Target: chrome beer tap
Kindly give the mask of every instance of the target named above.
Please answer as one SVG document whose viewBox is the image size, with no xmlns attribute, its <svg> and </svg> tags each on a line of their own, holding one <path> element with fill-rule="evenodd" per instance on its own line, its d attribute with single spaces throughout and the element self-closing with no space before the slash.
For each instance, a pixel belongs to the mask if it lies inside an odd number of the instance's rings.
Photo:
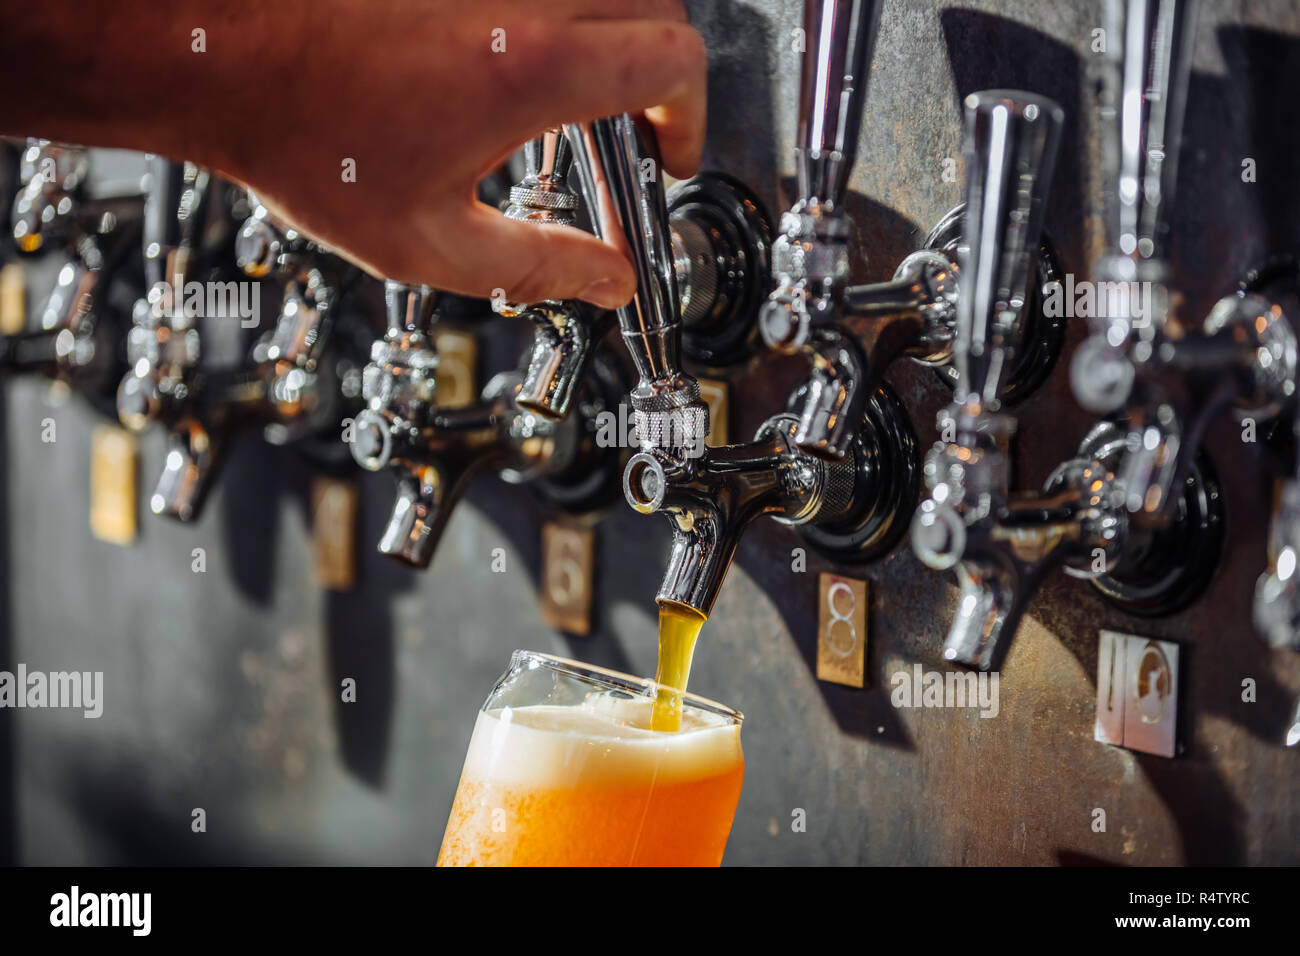
<svg viewBox="0 0 1300 956">
<path fill-rule="evenodd" d="M 263 436 L 272 444 L 283 444 L 337 426 L 344 417 L 349 398 L 359 399 L 359 389 L 347 382 L 333 357 L 335 315 L 344 285 L 356 277 L 357 271 L 327 250 L 278 220 L 251 192 L 248 197 L 252 212 L 235 238 L 236 263 L 244 274 L 254 279 L 273 278 L 284 283 L 282 303 L 273 328 L 258 339 L 251 352 L 252 363 L 260 375 L 265 393 Z"/>
<path fill-rule="evenodd" d="M 1198 595 L 1214 562 L 1189 560 L 1189 553 L 1217 552 L 1222 529 L 1218 498 L 1208 479 L 1187 491 L 1175 521 L 1166 529 L 1141 529 L 1131 524 L 1119 475 L 1129 452 L 1122 431 L 1106 421 L 1089 430 L 1074 458 L 1057 467 L 1038 494 L 1012 494 L 1010 446 L 1017 421 L 999 410 L 1001 383 L 1012 363 L 1017 313 L 1022 310 L 1063 120 L 1061 108 L 1043 97 L 1015 91 L 985 91 L 966 99 L 967 214 L 961 268 L 966 279 L 959 296 L 954 362 L 958 383 L 955 403 L 938 417 L 942 439 L 928 456 L 924 473 L 931 493 L 918 509 L 912 525 L 912 549 L 932 569 L 955 569 L 962 590 L 944 648 L 944 658 L 979 669 L 996 668 L 1039 582 L 1056 566 L 1087 579 L 1135 613 L 1161 613 Z"/>
<path fill-rule="evenodd" d="M 799 448 L 818 457 L 839 458 L 855 429 L 864 401 L 873 393 L 890 363 L 903 356 L 940 369 L 949 385 L 953 383 L 951 364 L 960 274 L 959 259 L 963 206 L 951 210 L 932 230 L 923 249 L 906 256 L 889 282 L 849 287 L 852 224 L 845 209 L 848 183 L 855 159 L 881 0 L 804 0 L 804 32 L 810 48 L 803 56 L 796 145 L 798 200 L 783 217 L 773 256 L 777 284 L 762 312 L 760 327 L 767 346 L 781 352 L 804 354 L 812 369 L 795 436 Z M 1037 290 L 1057 276 L 1056 259 L 1047 243 L 1034 240 L 1036 282 L 1027 308 L 1020 311 L 1015 327 L 1005 331 L 1018 345 L 1008 356 L 1014 360 L 999 397 L 1011 402 L 1036 388 L 1053 366 L 1063 340 L 1063 324 L 1043 315 Z"/>
<path fill-rule="evenodd" d="M 627 114 L 568 128 L 585 199 L 597 233 L 626 252 L 637 274 L 637 295 L 618 313 L 622 337 L 640 378 L 630 395 L 640 451 L 631 458 L 624 473 L 624 495 L 637 512 L 666 514 L 674 531 L 672 553 L 656 599 L 660 604 L 689 608 L 708 617 L 743 531 L 753 519 L 767 514 L 791 525 L 853 523 L 866 547 L 885 547 L 898 537 L 907 491 L 891 464 L 909 457 L 905 416 L 892 414 L 879 425 L 864 419 L 861 436 L 840 461 L 825 461 L 803 453 L 794 444 L 795 416 L 778 413 L 762 425 L 752 443 L 705 447 L 710 418 L 696 379 L 685 371 L 680 360 L 685 323 L 664 192 L 659 177 L 643 173 L 658 168 L 658 157 L 647 153 L 634 122 Z"/>
<path fill-rule="evenodd" d="M 1093 317 L 1093 334 L 1076 353 L 1070 372 L 1075 393 L 1082 406 L 1100 413 L 1124 412 L 1129 450 L 1121 472 L 1128 510 L 1136 523 L 1159 526 L 1176 518 L 1182 487 L 1192 470 L 1206 429 L 1214 418 L 1231 408 L 1240 418 L 1272 419 L 1293 402 L 1296 385 L 1295 275 L 1270 270 L 1217 302 L 1199 328 L 1185 324 L 1171 286 L 1167 244 L 1168 212 L 1173 200 L 1183 108 L 1187 94 L 1195 14 L 1194 0 L 1110 0 L 1106 6 L 1110 34 L 1124 41 L 1113 46 L 1104 74 L 1108 226 L 1113 244 L 1094 269 L 1104 313 Z"/>
<path fill-rule="evenodd" d="M 53 288 L 37 312 L 38 327 L 0 337 L 0 372 L 34 373 L 66 383 L 100 406 L 111 408 L 111 390 L 122 373 L 119 343 L 128 320 L 116 301 L 137 292 L 142 280 L 130 255 L 138 247 L 144 199 L 138 181 L 122 184 L 99 183 L 93 192 L 89 187 L 91 164 L 89 151 L 31 139 L 23 153 L 20 173 L 24 183 L 14 202 L 11 225 L 15 246 L 21 255 L 34 256 L 53 251 L 65 252 L 68 261 L 60 268 Z"/>
<path fill-rule="evenodd" d="M 611 313 L 578 300 L 558 301 L 551 300 L 529 305 L 494 301 L 495 308 L 503 315 L 528 318 L 534 325 L 534 342 L 529 363 L 515 400 L 520 407 L 551 420 L 564 419 L 570 409 L 596 347 L 611 323 Z M 576 226 L 577 197 L 566 182 L 572 159 L 568 141 L 559 129 L 550 129 L 524 146 L 525 178 L 511 189 L 507 218 L 544 225 Z"/>
<path fill-rule="evenodd" d="M 548 418 L 520 405 L 517 396 L 525 376 L 510 371 L 490 379 L 478 402 L 465 407 L 439 407 L 435 397 L 438 357 L 432 336 L 437 320 L 437 296 L 432 290 L 389 281 L 385 288 L 389 327 L 383 339 L 374 343 L 371 361 L 364 371 L 363 394 L 369 405 L 356 417 L 349 443 L 353 458 L 368 471 L 391 469 L 397 477 L 397 498 L 378 550 L 417 569 L 429 566 L 455 505 L 474 476 L 492 470 L 511 483 L 533 483 L 555 502 L 579 511 L 604 496 L 592 483 L 605 473 L 610 485 L 616 472 L 607 460 L 618 451 L 596 446 L 594 418 L 613 404 L 617 389 L 610 369 L 600 361 L 588 362 L 583 395 L 564 419 Z"/>
<path fill-rule="evenodd" d="M 759 199 L 735 179 L 716 173 L 704 173 L 672 189 L 667 196 L 672 267 L 677 277 L 684 325 L 683 344 L 689 356 L 709 366 L 723 366 L 741 358 L 752 338 L 754 308 L 769 280 L 771 226 Z M 612 313 L 575 300 L 527 305 L 506 303 L 495 306 L 503 315 L 528 317 L 535 325 L 534 348 L 517 399 L 520 406 L 548 418 L 563 418 L 594 349 L 612 325 Z M 572 147 L 561 129 L 550 129 L 524 146 L 526 177 L 511 189 L 507 217 L 533 223 L 575 226 L 579 204 L 567 181 L 572 164 Z"/>
<path fill-rule="evenodd" d="M 253 418 L 265 394 L 259 374 L 244 369 L 212 370 L 203 368 L 200 320 L 204 318 L 191 299 L 191 284 L 205 255 L 209 226 L 225 236 L 228 225 L 213 208 L 218 199 L 212 194 L 225 188 L 207 171 L 193 164 L 152 158 L 144 237 L 145 272 L 151 284 L 146 298 L 136 302 L 127 350 L 131 368 L 117 389 L 117 409 L 122 425 L 139 432 L 155 421 L 163 423 L 170 435 L 163 471 L 150 498 L 150 510 L 187 522 L 197 516 L 226 442 L 235 424 Z"/>
</svg>

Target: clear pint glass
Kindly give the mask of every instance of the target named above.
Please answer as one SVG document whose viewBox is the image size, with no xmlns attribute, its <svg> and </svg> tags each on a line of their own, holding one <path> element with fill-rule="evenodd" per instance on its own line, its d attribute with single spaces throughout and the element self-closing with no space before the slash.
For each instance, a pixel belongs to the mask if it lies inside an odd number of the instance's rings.
<svg viewBox="0 0 1300 956">
<path fill-rule="evenodd" d="M 740 741 L 741 713 L 691 694 L 683 694 L 681 730 L 670 734 L 650 730 L 650 710 L 659 688 L 655 682 L 535 652 L 518 651 L 479 712 L 438 858 L 438 865 L 631 866 L 719 865 L 722 857 L 742 785 L 744 764 Z"/>
</svg>

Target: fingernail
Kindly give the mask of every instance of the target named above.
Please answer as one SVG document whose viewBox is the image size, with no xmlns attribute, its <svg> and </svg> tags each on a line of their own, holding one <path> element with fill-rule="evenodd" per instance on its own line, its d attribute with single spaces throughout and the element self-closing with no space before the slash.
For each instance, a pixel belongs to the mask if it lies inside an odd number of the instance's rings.
<svg viewBox="0 0 1300 956">
<path fill-rule="evenodd" d="M 631 297 L 628 293 L 622 290 L 617 282 L 611 279 L 606 278 L 594 281 L 585 287 L 578 295 L 579 299 L 590 302 L 603 308 L 610 309 L 618 308 L 627 304 Z"/>
</svg>

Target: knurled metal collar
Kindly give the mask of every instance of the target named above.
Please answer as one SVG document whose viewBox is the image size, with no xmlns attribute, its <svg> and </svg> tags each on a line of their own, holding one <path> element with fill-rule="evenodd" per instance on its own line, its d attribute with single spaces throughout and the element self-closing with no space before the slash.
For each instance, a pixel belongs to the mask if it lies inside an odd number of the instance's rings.
<svg viewBox="0 0 1300 956">
<path fill-rule="evenodd" d="M 700 401 L 700 392 L 698 381 L 688 380 L 677 387 L 644 393 L 635 390 L 630 397 L 634 410 L 642 412 L 653 413 L 679 409 Z"/>
<path fill-rule="evenodd" d="M 674 448 L 681 447 L 702 449 L 709 430 L 708 410 L 704 403 L 652 412 L 634 409 L 633 422 L 637 438 L 642 447 Z"/>
<path fill-rule="evenodd" d="M 539 209 L 574 210 L 577 206 L 577 198 L 574 193 L 567 191 L 559 191 L 516 185 L 511 188 L 509 196 L 511 205 Z"/>
</svg>

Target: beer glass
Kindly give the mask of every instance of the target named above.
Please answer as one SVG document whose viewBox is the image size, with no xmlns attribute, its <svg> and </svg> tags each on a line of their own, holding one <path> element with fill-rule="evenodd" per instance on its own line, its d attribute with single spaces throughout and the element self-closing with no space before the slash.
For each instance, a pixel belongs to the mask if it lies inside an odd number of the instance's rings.
<svg viewBox="0 0 1300 956">
<path fill-rule="evenodd" d="M 720 864 L 742 784 L 744 763 L 740 742 L 741 713 L 684 692 L 681 729 L 673 734 L 649 730 L 651 707 L 660 688 L 652 681 L 532 651 L 517 651 L 478 714 L 437 865 L 639 866 Z"/>
</svg>

